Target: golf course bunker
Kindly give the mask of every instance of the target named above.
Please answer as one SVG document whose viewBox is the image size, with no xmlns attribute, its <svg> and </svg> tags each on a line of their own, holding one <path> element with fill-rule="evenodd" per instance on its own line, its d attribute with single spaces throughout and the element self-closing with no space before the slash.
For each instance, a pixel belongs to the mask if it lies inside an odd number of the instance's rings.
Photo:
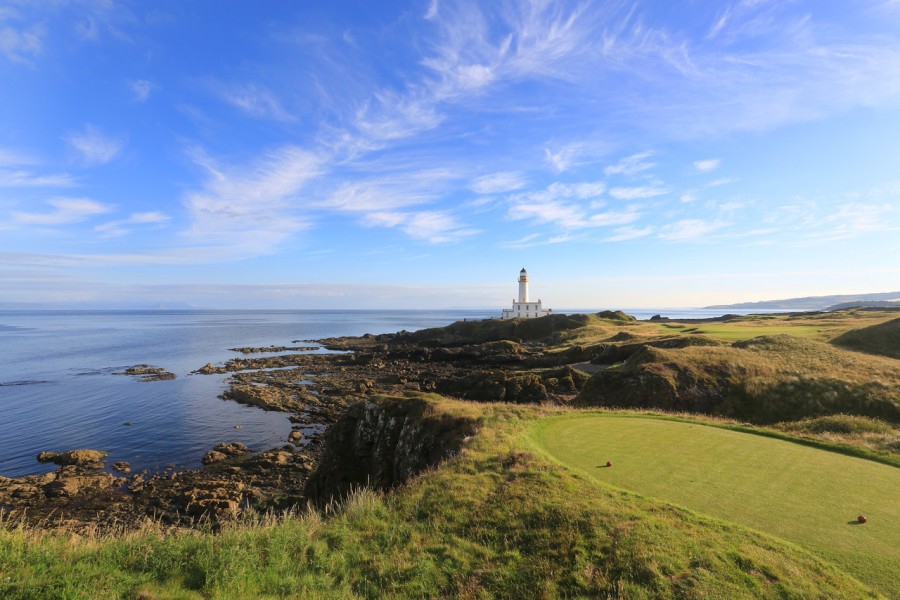
<svg viewBox="0 0 900 600">
<path fill-rule="evenodd" d="M 530 432 L 532 439 L 560 463 L 602 483 L 771 534 L 794 543 L 835 564 L 888 597 L 900 598 L 900 468 L 792 442 L 702 424 L 635 415 L 583 413 L 541 419 Z M 868 517 L 865 525 L 857 521 L 858 514 Z"/>
</svg>

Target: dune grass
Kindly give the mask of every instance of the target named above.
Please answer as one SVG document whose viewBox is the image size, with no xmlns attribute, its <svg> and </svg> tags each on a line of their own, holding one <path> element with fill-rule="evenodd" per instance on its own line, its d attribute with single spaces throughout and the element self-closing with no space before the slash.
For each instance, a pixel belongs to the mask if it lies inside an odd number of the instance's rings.
<svg viewBox="0 0 900 600">
<path fill-rule="evenodd" d="M 692 334 L 702 334 L 720 340 L 730 342 L 747 340 L 758 336 L 784 334 L 815 339 L 827 339 L 827 334 L 823 334 L 823 328 L 815 325 L 798 325 L 786 323 L 777 325 L 769 325 L 750 321 L 741 323 L 713 323 L 696 325 L 684 324 L 660 324 L 661 331 L 667 333 Z"/>
<path fill-rule="evenodd" d="M 796 543 L 832 561 L 890 597 L 900 597 L 900 479 L 900 470 L 891 466 L 776 439 L 693 423 L 614 414 L 579 413 L 541 420 L 533 430 L 533 439 L 556 459 L 595 480 L 756 529 Z M 856 516 L 865 513 L 870 520 L 866 525 L 856 525 Z M 606 460 L 613 461 L 613 468 L 605 468 Z"/>
<path fill-rule="evenodd" d="M 889 321 L 848 331 L 832 340 L 834 344 L 850 349 L 868 353 L 884 355 L 896 359 L 900 359 L 900 317 Z"/>
<path fill-rule="evenodd" d="M 194 532 L 164 535 L 151 525 L 133 534 L 93 538 L 48 535 L 19 528 L 0 532 L 0 598 L 82 597 L 205 598 L 494 598 L 616 597 L 621 598 L 796 598 L 803 597 L 854 598 L 879 597 L 856 579 L 798 547 L 740 527 L 604 486 L 559 465 L 536 449 L 527 434 L 535 420 L 554 412 L 530 406 L 461 403 L 428 396 L 434 410 L 478 416 L 480 429 L 460 454 L 388 495 L 362 490 L 324 514 L 314 512 L 245 520 L 216 533 Z"/>
</svg>

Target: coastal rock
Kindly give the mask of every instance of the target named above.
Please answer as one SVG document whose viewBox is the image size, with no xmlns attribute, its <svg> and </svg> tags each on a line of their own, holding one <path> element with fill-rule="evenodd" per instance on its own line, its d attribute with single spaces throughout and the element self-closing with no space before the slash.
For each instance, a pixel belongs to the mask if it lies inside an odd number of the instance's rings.
<svg viewBox="0 0 900 600">
<path fill-rule="evenodd" d="M 218 451 L 213 450 L 206 453 L 203 457 L 201 461 L 203 465 L 208 465 L 224 461 L 228 459 L 227 455 L 223 453 Z"/>
<path fill-rule="evenodd" d="M 127 474 L 131 472 L 130 465 L 127 461 L 120 461 L 112 464 L 112 469 L 123 474 Z"/>
<path fill-rule="evenodd" d="M 120 375 L 124 375 L 137 376 L 140 381 L 144 382 L 169 380 L 177 378 L 175 374 L 163 368 L 145 364 L 141 364 L 126 368 L 125 371 L 114 373 Z"/>
<path fill-rule="evenodd" d="M 292 351 L 305 352 L 314 351 L 319 348 L 316 346 L 276 346 L 261 347 L 247 347 L 229 348 L 230 351 L 239 352 L 245 354 Z"/>
<path fill-rule="evenodd" d="M 262 467 L 283 466 L 290 464 L 295 456 L 292 453 L 284 450 L 269 450 L 271 451 L 264 452 L 254 458 L 254 463 Z"/>
<path fill-rule="evenodd" d="M 295 431 L 291 431 L 288 438 L 290 442 L 295 443 L 299 443 L 302 439 L 302 434 L 300 431 L 294 430 Z"/>
<path fill-rule="evenodd" d="M 243 483 L 223 480 L 214 480 L 185 491 L 179 499 L 183 505 L 186 513 L 195 517 L 201 517 L 205 516 L 219 518 L 237 516 L 240 512 L 241 503 L 243 499 L 243 492 L 245 487 Z"/>
<path fill-rule="evenodd" d="M 223 398 L 236 401 L 240 403 L 259 407 L 264 409 L 285 412 L 290 412 L 299 410 L 305 402 L 307 392 L 303 390 L 272 386 L 264 386 L 245 384 L 233 382 L 230 389 L 223 394 Z"/>
<path fill-rule="evenodd" d="M 376 402 L 366 402 L 351 406 L 344 415 L 328 432 L 323 455 L 316 469 L 307 481 L 306 494 L 311 501 L 321 504 L 345 495 L 354 487 L 371 486 L 380 489 L 386 489 L 401 483 L 416 474 L 439 463 L 459 450 L 465 438 L 475 433 L 475 422 L 462 417 L 434 416 L 429 413 L 427 400 L 411 397 L 381 399 Z"/>
<path fill-rule="evenodd" d="M 231 443 L 221 443 L 214 446 L 212 450 L 224 454 L 229 457 L 240 456 L 238 455 L 246 454 L 249 450 L 247 446 L 239 442 L 235 442 Z"/>
<path fill-rule="evenodd" d="M 102 467 L 102 461 L 108 454 L 108 452 L 95 450 L 83 449 L 71 450 L 64 452 L 42 452 L 37 455 L 38 462 L 43 463 L 52 463 L 60 465 L 73 465 L 83 467 Z"/>
<path fill-rule="evenodd" d="M 67 497 L 75 496 L 82 492 L 95 493 L 113 488 L 120 480 L 111 474 L 102 472 L 86 475 L 79 475 L 61 476 L 43 486 L 43 491 L 48 498 Z"/>
</svg>

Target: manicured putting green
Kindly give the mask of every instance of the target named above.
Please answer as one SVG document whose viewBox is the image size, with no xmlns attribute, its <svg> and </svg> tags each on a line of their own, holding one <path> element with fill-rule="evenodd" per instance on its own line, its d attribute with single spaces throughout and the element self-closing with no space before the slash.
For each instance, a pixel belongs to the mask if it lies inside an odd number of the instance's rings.
<svg viewBox="0 0 900 600">
<path fill-rule="evenodd" d="M 860 580 L 890 597 L 900 598 L 900 469 L 871 461 L 785 441 L 707 425 L 631 415 L 584 413 L 543 419 L 531 430 L 534 441 L 560 462 L 601 482 L 781 537 L 795 543 L 840 566 Z M 869 517 L 866 525 L 856 523 L 860 513 Z"/>
</svg>

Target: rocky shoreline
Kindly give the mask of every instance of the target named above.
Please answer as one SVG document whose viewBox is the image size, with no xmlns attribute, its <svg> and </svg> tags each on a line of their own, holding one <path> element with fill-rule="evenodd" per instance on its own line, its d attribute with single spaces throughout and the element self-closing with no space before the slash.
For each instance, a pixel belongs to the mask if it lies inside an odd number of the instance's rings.
<svg viewBox="0 0 900 600">
<path fill-rule="evenodd" d="M 389 487 L 441 456 L 459 440 L 439 423 L 423 427 L 422 415 L 411 417 L 409 401 L 430 392 L 469 401 L 637 408 L 689 411 L 741 419 L 745 422 L 772 422 L 773 415 L 803 417 L 843 412 L 898 421 L 896 384 L 871 384 L 871 373 L 895 382 L 895 365 L 875 356 L 867 362 L 827 343 L 772 334 L 732 343 L 697 334 L 690 328 L 641 322 L 623 313 L 608 311 L 591 315 L 553 315 L 539 319 L 456 322 L 446 327 L 388 334 L 322 339 L 315 351 L 238 358 L 197 368 L 192 377 L 226 373 L 224 399 L 287 414 L 293 428 L 282 446 L 261 452 L 226 439 L 207 451 L 201 468 L 156 473 L 132 473 L 124 462 L 105 468 L 102 452 L 82 450 L 58 454 L 40 454 L 41 459 L 59 464 L 54 472 L 11 479 L 0 477 L 0 522 L 70 530 L 135 527 L 149 517 L 166 526 L 185 527 L 232 518 L 248 510 L 278 510 L 327 501 L 328 495 L 372 482 Z M 129 374 L 152 378 L 161 368 L 138 364 Z M 849 358 L 857 362 L 857 371 L 834 378 Z M 821 318 L 853 318 L 814 313 L 803 323 L 819 324 Z M 822 405 L 823 389 L 836 399 L 834 405 Z M 760 372 L 772 385 L 759 386 Z M 790 365 L 788 371 L 776 371 L 772 365 Z M 417 437 L 430 430 L 430 439 Z"/>
<path fill-rule="evenodd" d="M 185 527 L 232 518 L 251 508 L 258 511 L 286 509 L 307 503 L 306 484 L 324 452 L 323 432 L 339 421 L 349 408 L 375 396 L 431 391 L 474 400 L 525 402 L 569 402 L 588 376 L 573 367 L 533 370 L 546 348 L 542 342 L 474 341 L 459 344 L 457 340 L 415 338 L 405 333 L 320 340 L 327 352 L 294 353 L 232 359 L 220 365 L 207 364 L 193 372 L 194 376 L 228 373 L 223 399 L 289 414 L 293 429 L 284 446 L 257 452 L 225 439 L 205 455 L 202 468 L 133 473 L 126 462 L 106 467 L 103 451 L 77 450 L 54 456 L 42 453 L 43 460 L 55 460 L 60 466 L 49 474 L 0 479 L 0 515 L 5 524 L 25 523 L 32 526 L 73 531 L 136 527 L 148 517 L 170 527 Z M 167 370 L 147 365 L 136 365 L 121 373 L 152 380 L 167 378 Z M 282 347 L 236 349 L 269 353 Z"/>
</svg>

